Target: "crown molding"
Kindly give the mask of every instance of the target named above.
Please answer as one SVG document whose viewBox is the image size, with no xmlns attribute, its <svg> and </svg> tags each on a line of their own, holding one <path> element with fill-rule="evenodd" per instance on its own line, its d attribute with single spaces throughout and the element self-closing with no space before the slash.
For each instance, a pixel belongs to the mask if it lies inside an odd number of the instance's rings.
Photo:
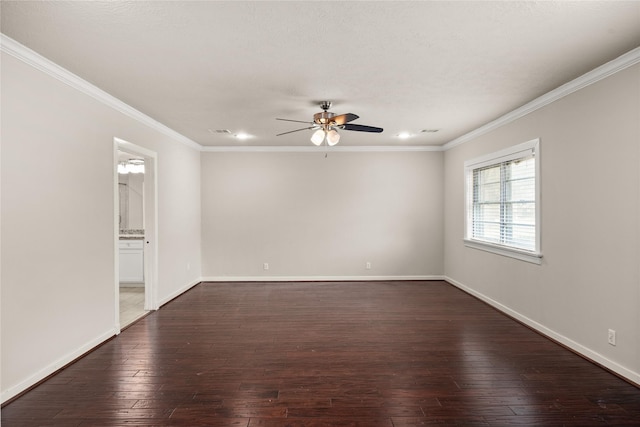
<svg viewBox="0 0 640 427">
<path fill-rule="evenodd" d="M 442 148 L 445 151 L 467 142 L 516 120 L 564 97 L 574 92 L 584 88 L 636 64 L 640 62 L 640 46 L 603 65 L 559 87 L 508 113 L 491 122 L 457 138 L 443 145 Z"/>
<path fill-rule="evenodd" d="M 73 88 L 97 100 L 119 112 L 189 147 L 197 150 L 201 150 L 201 145 L 139 111 L 55 63 L 0 32 L 0 50 L 64 83 Z"/>
<path fill-rule="evenodd" d="M 444 151 L 441 146 L 343 146 L 328 147 L 324 146 L 319 147 L 313 146 L 202 146 L 201 151 L 206 152 L 273 152 L 318 153 L 345 152 L 435 152 Z"/>
<path fill-rule="evenodd" d="M 409 152 L 442 151 L 442 146 L 346 146 L 332 147 L 329 151 L 326 147 L 304 146 L 297 147 L 287 146 L 203 146 L 157 121 L 55 63 L 0 32 L 0 50 L 52 77 L 141 123 L 189 147 L 199 151 L 212 152 L 350 152 Z"/>
<path fill-rule="evenodd" d="M 581 76 L 478 128 L 440 146 L 356 146 L 316 147 L 266 146 L 203 146 L 141 112 L 74 74 L 0 32 L 0 50 L 86 94 L 133 119 L 138 121 L 191 148 L 206 152 L 330 152 L 413 152 L 446 151 L 467 142 L 516 120 L 574 92 L 588 86 L 640 62 L 640 46 L 605 64 Z"/>
</svg>

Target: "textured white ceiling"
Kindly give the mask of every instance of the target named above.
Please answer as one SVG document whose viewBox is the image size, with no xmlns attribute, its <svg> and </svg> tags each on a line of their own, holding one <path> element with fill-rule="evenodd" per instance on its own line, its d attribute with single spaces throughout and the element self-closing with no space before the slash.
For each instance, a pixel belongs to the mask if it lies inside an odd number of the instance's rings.
<svg viewBox="0 0 640 427">
<path fill-rule="evenodd" d="M 276 117 L 311 121 L 320 100 L 332 100 L 335 114 L 351 112 L 361 117 L 353 123 L 384 127 L 382 135 L 342 131 L 341 145 L 441 145 L 479 127 L 606 62 L 640 45 L 640 1 L 516 2 L 365 2 L 317 1 L 297 2 L 245 1 L 115 2 L 1 2 L 1 26 L 2 32 L 155 119 L 203 145 L 309 146 L 310 130 L 275 138 L 275 134 L 305 126 L 301 124 L 276 121 Z M 213 134 L 208 130 L 229 129 L 234 133 L 244 131 L 255 137 L 240 142 L 227 135 Z M 423 133 L 406 141 L 395 137 L 400 131 L 418 132 L 423 129 L 440 129 L 438 133 Z"/>
</svg>

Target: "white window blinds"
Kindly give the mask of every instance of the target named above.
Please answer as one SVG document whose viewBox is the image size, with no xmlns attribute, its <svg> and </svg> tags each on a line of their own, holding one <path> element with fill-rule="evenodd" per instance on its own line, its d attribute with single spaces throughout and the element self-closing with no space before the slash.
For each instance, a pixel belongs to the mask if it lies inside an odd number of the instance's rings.
<svg viewBox="0 0 640 427">
<path fill-rule="evenodd" d="M 465 164 L 467 183 L 467 220 L 465 238 L 469 240 L 539 254 L 539 222 L 538 201 L 539 193 L 536 160 L 538 141 L 535 140 Z"/>
</svg>

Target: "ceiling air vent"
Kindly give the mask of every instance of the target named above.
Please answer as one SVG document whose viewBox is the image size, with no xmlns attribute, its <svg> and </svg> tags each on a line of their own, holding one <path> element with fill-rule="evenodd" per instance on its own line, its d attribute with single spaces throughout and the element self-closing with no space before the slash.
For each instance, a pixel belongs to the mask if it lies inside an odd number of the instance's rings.
<svg viewBox="0 0 640 427">
<path fill-rule="evenodd" d="M 209 132 L 213 134 L 231 134 L 231 131 L 227 129 L 219 129 L 215 130 L 209 129 Z"/>
<path fill-rule="evenodd" d="M 434 133 L 439 131 L 439 129 L 424 129 L 419 132 L 423 133 Z"/>
</svg>

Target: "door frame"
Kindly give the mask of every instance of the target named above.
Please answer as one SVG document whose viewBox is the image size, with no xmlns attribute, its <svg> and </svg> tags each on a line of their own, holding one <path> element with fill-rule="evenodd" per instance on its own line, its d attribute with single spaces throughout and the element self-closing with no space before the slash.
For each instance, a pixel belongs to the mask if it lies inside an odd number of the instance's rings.
<svg viewBox="0 0 640 427">
<path fill-rule="evenodd" d="M 145 161 L 145 169 L 143 209 L 145 231 L 144 246 L 144 280 L 145 297 L 144 310 L 158 310 L 157 300 L 158 256 L 158 183 L 157 152 L 148 149 L 116 137 L 114 137 L 113 152 L 114 198 L 114 282 L 115 302 L 114 319 L 117 333 L 121 332 L 120 319 L 119 287 L 119 188 L 117 168 L 118 162 L 118 151 L 122 151 L 143 157 Z"/>
</svg>

